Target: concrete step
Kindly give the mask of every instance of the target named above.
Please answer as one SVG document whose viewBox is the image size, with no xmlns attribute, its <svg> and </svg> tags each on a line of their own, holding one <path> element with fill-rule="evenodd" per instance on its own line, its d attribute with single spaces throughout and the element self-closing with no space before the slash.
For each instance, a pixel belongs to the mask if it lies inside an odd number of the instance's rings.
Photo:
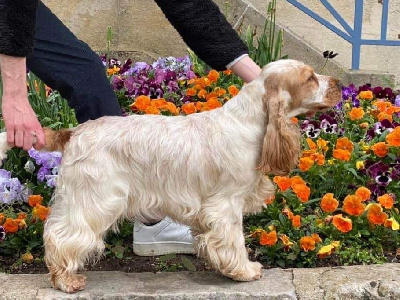
<svg viewBox="0 0 400 300">
<path fill-rule="evenodd" d="M 277 22 L 277 29 L 284 29 L 284 45 L 282 55 L 288 54 L 290 58 L 300 60 L 313 66 L 318 73 L 323 69 L 322 73 L 340 78 L 343 83 L 347 85 L 353 83 L 357 86 L 370 83 L 374 86 L 388 86 L 392 87 L 400 86 L 400 78 L 396 80 L 396 76 L 390 73 L 368 70 L 362 70 L 356 71 L 342 65 L 337 60 L 331 60 L 325 65 L 326 60 L 321 53 L 326 49 L 320 49 L 309 43 L 303 38 L 290 29 L 286 28 L 284 23 L 279 23 L 280 19 L 278 17 Z M 264 26 L 266 18 L 266 14 L 269 1 L 265 0 L 214 0 L 220 8 L 220 10 L 226 14 L 228 20 L 235 28 L 245 32 L 249 24 L 253 28 L 257 27 L 259 33 Z"/>
<path fill-rule="evenodd" d="M 262 279 L 254 282 L 236 282 L 212 272 L 140 273 L 104 272 L 90 272 L 84 273 L 88 276 L 86 290 L 74 294 L 66 294 L 51 288 L 48 276 L 43 274 L 23 275 L 0 274 L 0 300 L 19 299 L 25 300 L 34 299 L 172 299 L 298 299 L 306 300 L 350 299 L 400 299 L 400 264 L 384 264 L 382 265 L 356 266 L 329 268 L 299 269 L 271 269 L 265 270 Z"/>
</svg>

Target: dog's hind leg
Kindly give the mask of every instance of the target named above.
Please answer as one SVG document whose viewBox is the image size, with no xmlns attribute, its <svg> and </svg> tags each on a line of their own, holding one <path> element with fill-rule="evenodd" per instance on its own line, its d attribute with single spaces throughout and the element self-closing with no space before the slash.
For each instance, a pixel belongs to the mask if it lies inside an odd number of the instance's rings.
<svg viewBox="0 0 400 300">
<path fill-rule="evenodd" d="M 127 197 L 126 192 L 121 189 L 121 184 L 114 186 L 112 181 L 107 185 L 88 185 L 84 188 L 73 187 L 64 185 L 65 194 L 60 194 L 56 190 L 55 201 L 45 226 L 44 234 L 45 256 L 45 260 L 51 275 L 51 280 L 54 287 L 68 293 L 76 292 L 83 289 L 85 285 L 85 276 L 77 274 L 78 269 L 83 268 L 84 264 L 89 261 L 91 257 L 102 254 L 104 247 L 103 237 L 108 229 L 117 223 L 119 218 L 123 217 L 126 210 Z"/>
<path fill-rule="evenodd" d="M 262 274 L 261 272 L 262 266 L 259 262 L 250 262 L 245 246 L 245 241 L 242 226 L 242 210 L 239 204 L 235 206 L 234 201 L 219 199 L 214 199 L 203 206 L 200 216 L 199 224 L 201 233 L 198 237 L 200 238 L 199 251 L 205 253 L 212 266 L 218 270 L 224 275 L 238 281 L 252 281 L 260 278 Z"/>
</svg>

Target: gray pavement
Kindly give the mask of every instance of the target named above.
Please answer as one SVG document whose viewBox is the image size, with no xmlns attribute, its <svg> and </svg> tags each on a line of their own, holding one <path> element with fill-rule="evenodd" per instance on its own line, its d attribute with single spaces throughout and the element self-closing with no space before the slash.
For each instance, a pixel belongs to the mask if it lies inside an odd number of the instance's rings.
<svg viewBox="0 0 400 300">
<path fill-rule="evenodd" d="M 306 300 L 331 299 L 344 299 L 348 300 L 357 299 L 400 299 L 400 264 L 384 264 L 382 265 L 357 266 L 330 268 L 298 269 L 273 269 L 265 270 L 261 280 L 252 282 L 235 282 L 212 272 L 143 273 L 103 272 L 90 272 L 84 273 L 88 276 L 86 289 L 78 293 L 69 295 L 51 288 L 47 275 L 40 274 L 30 275 L 20 275 L 0 274 L 0 300 L 19 299 L 145 299 L 265 299 L 302 299 Z"/>
</svg>

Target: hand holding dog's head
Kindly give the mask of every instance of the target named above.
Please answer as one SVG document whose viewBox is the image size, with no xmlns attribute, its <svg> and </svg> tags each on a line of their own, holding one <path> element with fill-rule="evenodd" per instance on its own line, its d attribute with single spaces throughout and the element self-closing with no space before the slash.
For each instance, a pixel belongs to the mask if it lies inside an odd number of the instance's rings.
<svg viewBox="0 0 400 300">
<path fill-rule="evenodd" d="M 323 110 L 331 107 L 338 103 L 341 99 L 341 88 L 338 83 L 340 82 L 332 77 L 316 74 L 311 67 L 301 62 L 293 60 L 281 60 L 267 65 L 262 69 L 261 77 L 264 81 L 265 91 L 264 98 L 264 106 L 266 113 L 266 131 L 263 144 L 263 148 L 259 168 L 262 172 L 278 175 L 286 175 L 297 165 L 300 152 L 300 132 L 298 126 L 291 122 L 291 118 L 300 114 L 313 114 L 317 111 Z"/>
</svg>

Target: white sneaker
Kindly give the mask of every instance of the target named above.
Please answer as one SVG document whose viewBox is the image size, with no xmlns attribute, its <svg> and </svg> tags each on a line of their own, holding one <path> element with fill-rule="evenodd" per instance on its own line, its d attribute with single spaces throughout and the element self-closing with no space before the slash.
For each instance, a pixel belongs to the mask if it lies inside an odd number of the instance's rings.
<svg viewBox="0 0 400 300">
<path fill-rule="evenodd" d="M 157 224 L 148 226 L 136 220 L 134 224 L 133 241 L 133 252 L 139 256 L 151 256 L 164 255 L 172 253 L 183 253 L 194 254 L 193 238 L 190 231 L 189 227 L 173 222 L 170 218 L 166 217 Z"/>
</svg>

